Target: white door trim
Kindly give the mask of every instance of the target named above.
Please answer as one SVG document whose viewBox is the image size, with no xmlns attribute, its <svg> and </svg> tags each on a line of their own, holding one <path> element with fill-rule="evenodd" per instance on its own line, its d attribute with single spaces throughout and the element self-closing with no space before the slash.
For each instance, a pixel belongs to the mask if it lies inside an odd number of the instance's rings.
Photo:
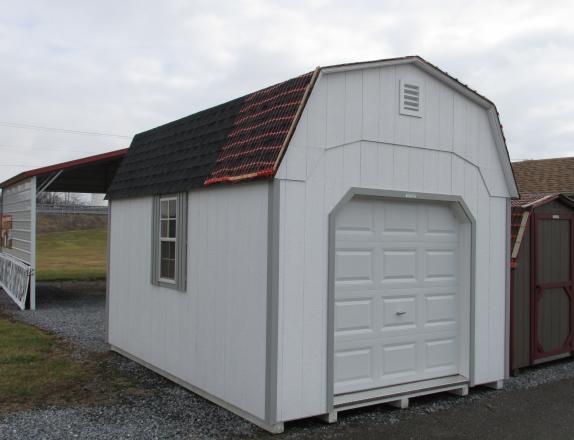
<svg viewBox="0 0 574 440">
<path fill-rule="evenodd" d="M 474 308 L 475 262 L 476 222 L 466 204 L 461 196 L 451 195 L 362 188 L 353 187 L 349 189 L 328 215 L 328 273 L 327 336 L 327 384 L 326 388 L 327 412 L 334 411 L 334 321 L 335 285 L 334 281 L 335 273 L 335 223 L 338 212 L 355 196 L 377 197 L 381 199 L 435 201 L 444 202 L 451 202 L 453 207 L 460 215 L 465 217 L 470 226 L 470 259 L 469 263 L 470 267 L 468 292 L 469 296 L 469 315 L 468 351 L 469 356 L 468 367 L 470 385 L 474 384 Z M 424 382 L 421 382 L 421 388 L 424 388 Z"/>
</svg>

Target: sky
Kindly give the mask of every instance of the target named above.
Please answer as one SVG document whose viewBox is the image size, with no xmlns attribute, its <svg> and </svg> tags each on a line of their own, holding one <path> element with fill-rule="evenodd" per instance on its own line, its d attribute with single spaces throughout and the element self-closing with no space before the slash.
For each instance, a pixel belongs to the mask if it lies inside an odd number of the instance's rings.
<svg viewBox="0 0 574 440">
<path fill-rule="evenodd" d="M 16 1 L 3 0 L 0 22 L 0 182 L 24 170 L 129 146 L 134 134 L 325 65 L 418 54 L 497 103 L 512 160 L 574 156 L 574 2 L 570 0 L 470 1 L 348 0 L 270 1 L 256 0 L 210 1 L 180 0 Z M 110 134 L 115 136 L 77 134 L 70 131 Z M 64 129 L 68 132 L 32 128 L 28 126 Z"/>
</svg>

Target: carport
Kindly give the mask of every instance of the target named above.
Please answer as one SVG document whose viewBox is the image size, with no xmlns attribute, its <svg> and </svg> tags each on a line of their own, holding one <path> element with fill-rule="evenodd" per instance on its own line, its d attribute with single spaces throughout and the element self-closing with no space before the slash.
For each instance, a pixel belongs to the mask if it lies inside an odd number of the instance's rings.
<svg viewBox="0 0 574 440">
<path fill-rule="evenodd" d="M 120 162 L 128 150 L 122 149 L 22 172 L 0 184 L 1 193 L 0 206 L 1 222 L 0 245 L 0 286 L 21 309 L 27 308 L 36 309 L 36 229 L 37 221 L 36 202 L 38 195 L 45 191 L 58 192 L 93 193 L 105 193 L 109 186 Z"/>
</svg>

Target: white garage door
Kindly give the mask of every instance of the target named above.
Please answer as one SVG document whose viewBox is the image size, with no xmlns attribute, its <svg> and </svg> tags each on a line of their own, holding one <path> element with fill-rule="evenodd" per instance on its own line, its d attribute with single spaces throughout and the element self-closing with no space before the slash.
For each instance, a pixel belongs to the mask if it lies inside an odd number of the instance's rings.
<svg viewBox="0 0 574 440">
<path fill-rule="evenodd" d="M 335 276 L 335 301 L 334 392 L 339 394 L 459 374 L 459 307 L 457 271 L 458 221 L 447 204 L 355 198 L 336 215 Z"/>
</svg>

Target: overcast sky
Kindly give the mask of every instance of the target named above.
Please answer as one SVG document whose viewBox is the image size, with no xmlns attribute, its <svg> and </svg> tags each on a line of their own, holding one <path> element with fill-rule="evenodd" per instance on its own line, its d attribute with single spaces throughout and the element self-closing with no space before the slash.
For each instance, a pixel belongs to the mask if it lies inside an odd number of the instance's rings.
<svg viewBox="0 0 574 440">
<path fill-rule="evenodd" d="M 4 2 L 0 19 L 0 181 L 23 170 L 129 146 L 129 138 L 79 135 L 10 127 L 5 123 L 33 125 L 128 136 L 313 69 L 315 66 L 409 55 L 422 56 L 493 100 L 498 105 L 512 159 L 539 158 L 574 155 L 574 1 L 528 1 L 443 1 L 331 0 L 291 1 L 236 0 L 227 2 L 183 0 L 139 1 L 34 1 Z"/>
</svg>

